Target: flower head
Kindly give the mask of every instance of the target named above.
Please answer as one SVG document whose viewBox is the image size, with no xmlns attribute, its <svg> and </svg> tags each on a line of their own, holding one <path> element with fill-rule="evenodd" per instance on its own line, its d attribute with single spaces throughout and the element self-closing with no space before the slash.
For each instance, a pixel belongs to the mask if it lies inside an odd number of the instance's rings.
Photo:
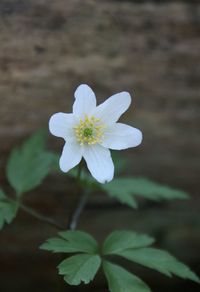
<svg viewBox="0 0 200 292">
<path fill-rule="evenodd" d="M 142 140 L 142 134 L 140 130 L 130 126 L 117 122 L 120 117 L 128 108 L 131 102 L 131 98 L 129 92 L 121 92 L 112 96 L 100 105 L 96 106 L 96 98 L 94 93 L 88 85 L 82 84 L 75 90 L 75 101 L 73 105 L 73 113 L 56 113 L 51 116 L 49 123 L 50 132 L 57 137 L 61 137 L 65 140 L 65 144 L 62 153 L 59 164 L 62 171 L 67 172 L 74 167 L 84 158 L 87 164 L 87 166 L 92 175 L 98 182 L 103 183 L 111 181 L 114 175 L 114 166 L 109 149 L 120 150 L 138 146 Z"/>
</svg>

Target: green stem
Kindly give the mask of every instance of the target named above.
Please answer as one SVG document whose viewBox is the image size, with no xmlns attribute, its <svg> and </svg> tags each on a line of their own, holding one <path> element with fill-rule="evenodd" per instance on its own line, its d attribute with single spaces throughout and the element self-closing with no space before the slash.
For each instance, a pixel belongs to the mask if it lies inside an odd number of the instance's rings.
<svg viewBox="0 0 200 292">
<path fill-rule="evenodd" d="M 76 179 L 78 187 L 77 192 L 78 194 L 79 192 L 80 184 L 81 180 L 81 176 L 83 168 L 83 161 L 81 161 L 78 167 Z"/>
<path fill-rule="evenodd" d="M 79 219 L 82 212 L 86 205 L 88 200 L 89 192 L 86 192 L 80 199 L 79 203 L 76 208 L 72 214 L 71 219 L 69 223 L 69 227 L 71 230 L 75 230 L 77 226 L 78 222 Z"/>
<path fill-rule="evenodd" d="M 58 223 L 54 220 L 37 212 L 33 209 L 23 204 L 20 204 L 19 207 L 20 208 L 27 213 L 37 219 L 43 222 L 47 223 L 57 229 L 62 230 L 65 228 L 60 224 Z"/>
<path fill-rule="evenodd" d="M 52 219 L 42 214 L 27 206 L 22 203 L 20 199 L 16 200 L 9 198 L 9 200 L 17 204 L 18 209 L 19 208 L 33 217 L 39 220 L 40 221 L 47 223 L 55 228 L 61 230 L 65 228 L 58 223 Z"/>
<path fill-rule="evenodd" d="M 77 202 L 76 205 L 71 213 L 70 217 L 69 218 L 68 228 L 71 230 L 75 230 L 77 227 L 80 216 L 87 203 L 89 194 L 89 191 L 86 191 L 85 193 L 84 191 L 77 205 Z M 82 161 L 79 165 L 76 179 L 77 183 L 77 188 L 76 199 L 77 201 L 77 196 L 78 198 L 81 191 L 82 193 L 81 179 L 81 175 L 83 167 L 83 163 Z"/>
</svg>

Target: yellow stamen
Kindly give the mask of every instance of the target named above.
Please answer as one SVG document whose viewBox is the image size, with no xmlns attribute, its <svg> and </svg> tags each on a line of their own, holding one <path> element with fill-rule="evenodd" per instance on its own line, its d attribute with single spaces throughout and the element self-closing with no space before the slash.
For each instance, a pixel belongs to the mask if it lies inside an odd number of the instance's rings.
<svg viewBox="0 0 200 292">
<path fill-rule="evenodd" d="M 105 125 L 101 124 L 100 119 L 95 118 L 94 116 L 90 117 L 88 117 L 87 114 L 83 120 L 81 119 L 79 124 L 76 126 L 74 128 L 77 140 L 80 144 L 81 145 L 87 144 L 89 145 L 93 145 L 97 143 L 101 142 L 101 141 L 103 134 L 103 130 L 104 126 Z"/>
</svg>

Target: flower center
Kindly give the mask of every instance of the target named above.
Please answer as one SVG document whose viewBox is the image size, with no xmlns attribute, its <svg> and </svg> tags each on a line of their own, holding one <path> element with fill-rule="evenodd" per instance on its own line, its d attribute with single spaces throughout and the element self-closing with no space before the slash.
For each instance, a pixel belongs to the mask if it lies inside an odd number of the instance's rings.
<svg viewBox="0 0 200 292">
<path fill-rule="evenodd" d="M 87 137 L 92 137 L 93 135 L 93 129 L 91 128 L 85 128 L 83 131 L 83 133 L 84 137 L 89 138 Z"/>
<path fill-rule="evenodd" d="M 85 116 L 85 118 L 80 120 L 80 123 L 74 128 L 77 140 L 80 144 L 81 145 L 87 144 L 89 145 L 93 145 L 100 142 L 103 135 L 103 130 L 104 126 L 100 123 L 100 120 L 92 116 L 92 117 Z"/>
</svg>

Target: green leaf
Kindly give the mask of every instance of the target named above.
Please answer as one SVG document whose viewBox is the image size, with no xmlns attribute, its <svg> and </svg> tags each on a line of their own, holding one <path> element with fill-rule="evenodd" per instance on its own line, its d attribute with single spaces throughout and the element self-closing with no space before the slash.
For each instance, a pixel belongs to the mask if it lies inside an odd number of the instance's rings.
<svg viewBox="0 0 200 292">
<path fill-rule="evenodd" d="M 64 275 L 64 279 L 68 284 L 73 285 L 79 285 L 82 281 L 86 284 L 90 282 L 94 277 L 101 264 L 101 259 L 99 255 L 97 255 L 99 249 L 98 245 L 96 241 L 92 236 L 87 233 L 80 231 L 66 231 L 62 232 L 59 232 L 59 237 L 50 239 L 45 243 L 40 246 L 41 249 L 48 250 L 55 252 L 72 253 L 79 252 L 88 254 L 79 254 L 71 257 L 65 260 L 58 266 L 59 274 Z"/>
<path fill-rule="evenodd" d="M 0 201 L 0 230 L 2 229 L 5 223 L 9 224 L 15 218 L 17 211 L 17 207 L 16 203 L 12 202 L 9 202 L 5 200 L 6 201 Z"/>
<path fill-rule="evenodd" d="M 59 232 L 59 235 L 63 238 L 67 240 L 68 240 L 69 243 L 78 249 L 83 252 L 90 253 L 97 253 L 99 248 L 98 249 L 98 245 L 95 239 L 89 234 L 85 232 L 75 230 L 77 231 L 69 231 Z"/>
<path fill-rule="evenodd" d="M 2 229 L 5 223 L 9 224 L 15 218 L 17 211 L 17 204 L 13 202 L 9 201 L 3 190 L 0 187 L 0 230 Z"/>
<path fill-rule="evenodd" d="M 128 182 L 124 181 L 128 179 L 122 179 L 118 178 L 112 181 L 112 182 L 102 185 L 102 188 L 110 197 L 115 198 L 122 203 L 134 208 L 137 208 L 137 203 L 134 199 L 132 195 L 132 187 L 129 186 L 131 185 L 126 183 Z"/>
<path fill-rule="evenodd" d="M 111 292 L 128 292 L 132 291 L 137 292 L 149 292 L 151 291 L 149 287 L 140 279 L 123 268 L 117 265 L 111 263 L 107 261 L 103 261 L 103 266 L 104 272 L 108 282 L 109 290 Z"/>
<path fill-rule="evenodd" d="M 31 148 L 31 152 L 36 154 L 41 152 L 41 149 L 44 150 L 45 146 L 46 139 L 47 133 L 45 130 L 41 129 L 37 131 L 25 141 L 22 147 L 25 155 L 29 156 L 30 154 L 30 150 Z"/>
<path fill-rule="evenodd" d="M 69 258 L 65 260 L 58 266 L 59 272 L 59 274 L 64 275 L 64 279 L 68 284 L 73 285 L 79 285 L 82 281 L 86 284 L 93 280 L 100 266 L 101 262 L 101 258 L 97 255 L 89 255 L 86 254 L 82 255 L 76 255 Z"/>
<path fill-rule="evenodd" d="M 114 197 L 121 202 L 126 204 L 132 207 L 137 207 L 137 204 L 133 197 L 134 196 L 141 196 L 155 201 L 159 201 L 163 199 L 167 200 L 176 199 L 186 199 L 190 196 L 186 192 L 179 190 L 163 185 L 157 183 L 145 178 L 118 178 L 109 183 L 102 186 L 103 190 L 107 192 L 109 196 Z"/>
<path fill-rule="evenodd" d="M 115 254 L 121 251 L 132 248 L 132 249 L 144 247 L 151 245 L 154 241 L 154 239 L 146 235 L 137 234 L 137 233 L 130 231 L 115 231 L 109 235 L 106 239 L 103 246 L 103 254 Z"/>
<path fill-rule="evenodd" d="M 115 173 L 118 174 L 119 174 L 126 170 L 129 165 L 129 161 L 124 157 L 123 156 L 118 154 L 118 151 L 113 151 L 112 153 L 112 157 L 115 167 Z"/>
<path fill-rule="evenodd" d="M 189 279 L 194 281 L 200 283 L 199 279 L 195 273 L 191 271 L 189 267 L 179 261 L 174 257 L 167 252 L 165 251 L 153 248 L 142 248 L 140 249 L 131 249 L 117 252 L 116 254 L 121 256 L 127 259 L 147 267 L 153 269 L 170 277 L 171 277 L 173 273 L 175 275 L 185 279 Z"/>
<path fill-rule="evenodd" d="M 20 149 L 14 149 L 11 154 L 7 166 L 7 177 L 10 183 L 17 193 L 19 195 L 25 192 L 29 191 L 39 185 L 43 179 L 47 176 L 51 168 L 52 163 L 53 159 L 52 153 L 47 152 L 44 150 L 45 138 L 45 131 L 39 131 L 25 142 Z"/>
<path fill-rule="evenodd" d="M 52 251 L 57 253 L 58 252 L 68 253 L 81 252 L 92 254 L 94 254 L 98 252 L 98 245 L 95 239 L 90 235 L 84 232 L 80 231 L 66 231 L 64 232 L 60 232 L 59 235 L 61 237 L 48 239 L 46 243 L 42 244 L 40 247 L 41 249 L 46 250 Z"/>
<path fill-rule="evenodd" d="M 70 243 L 63 239 L 59 238 L 51 238 L 46 241 L 48 242 L 43 243 L 40 247 L 40 249 L 51 251 L 55 253 L 68 253 L 81 252 L 80 249 L 78 249 L 75 247 Z"/>
<path fill-rule="evenodd" d="M 60 168 L 59 166 L 60 154 L 53 152 L 51 152 L 52 158 L 52 168 L 51 166 L 52 171 L 62 173 L 63 175 L 63 173 Z"/>
</svg>

